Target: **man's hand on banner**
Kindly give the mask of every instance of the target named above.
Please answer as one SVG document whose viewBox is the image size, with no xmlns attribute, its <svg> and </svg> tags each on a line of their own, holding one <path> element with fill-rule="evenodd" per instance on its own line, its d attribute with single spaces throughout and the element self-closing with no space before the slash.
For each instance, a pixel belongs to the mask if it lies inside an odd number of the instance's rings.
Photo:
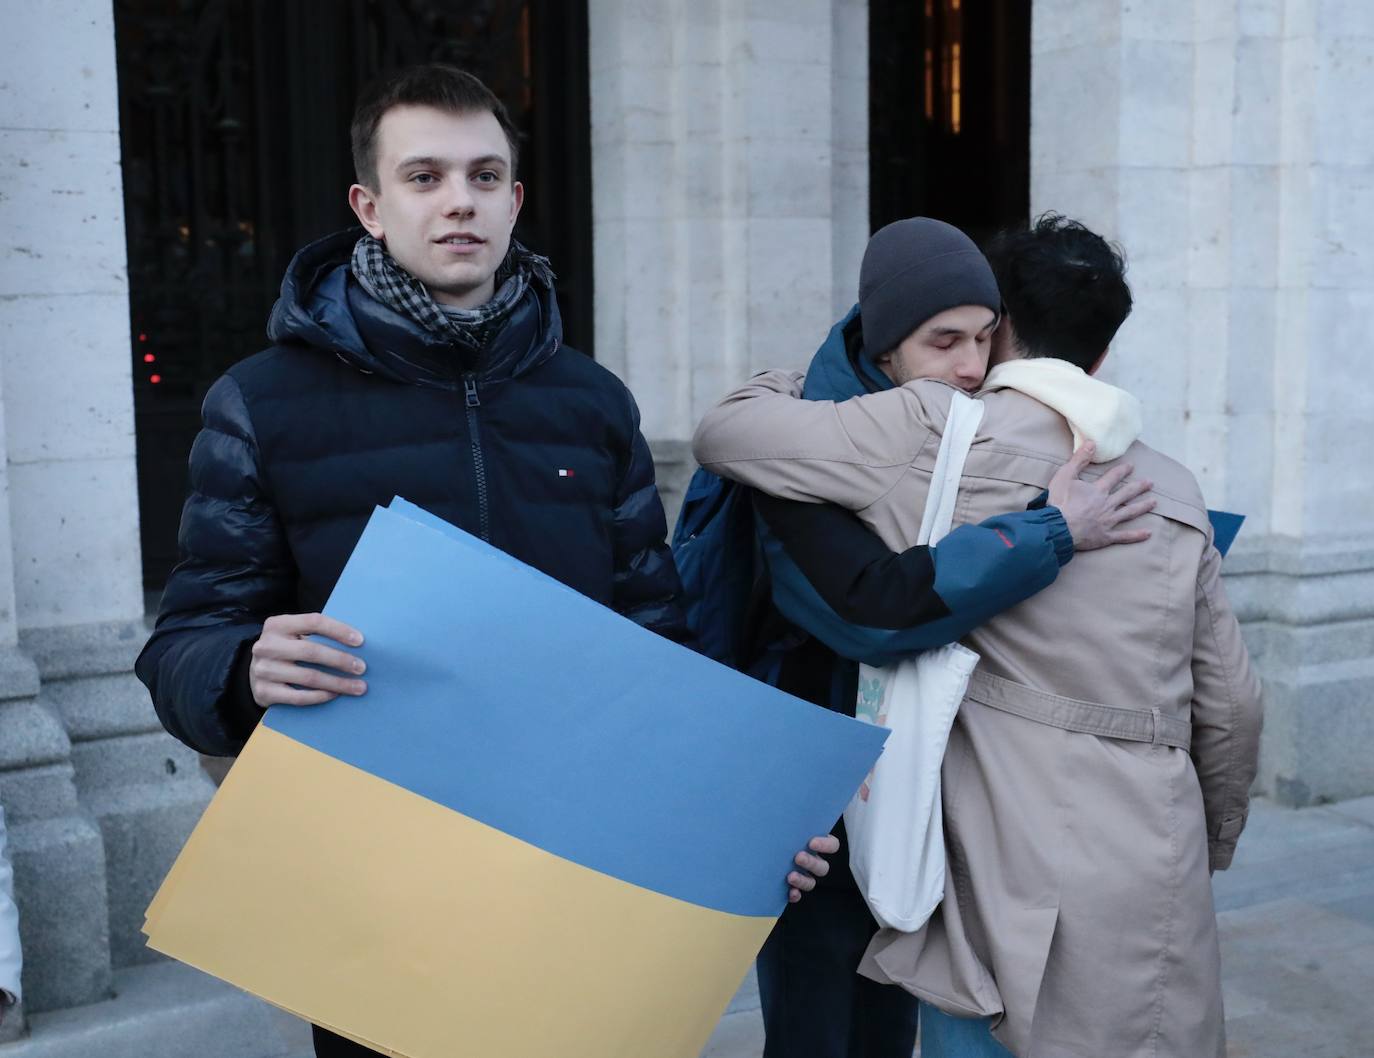
<svg viewBox="0 0 1374 1058">
<path fill-rule="evenodd" d="M 265 621 L 261 635 L 253 647 L 249 673 L 250 686 L 255 702 L 263 708 L 278 704 L 304 706 L 324 703 L 341 695 L 360 696 L 366 692 L 367 684 L 360 677 L 366 668 L 365 662 L 355 656 L 310 640 L 310 635 L 320 635 L 343 645 L 357 647 L 363 643 L 363 634 L 346 624 L 318 613 L 274 616 Z"/>
<path fill-rule="evenodd" d="M 796 903 L 801 899 L 803 893 L 811 891 L 816 886 L 816 879 L 828 875 L 829 863 L 821 856 L 836 853 L 839 848 L 839 839 L 832 835 L 813 837 L 808 844 L 808 850 L 799 851 L 794 858 L 794 863 L 803 870 L 790 872 L 787 877 L 789 888 L 788 903 Z M 823 855 L 812 855 L 818 853 Z"/>
</svg>

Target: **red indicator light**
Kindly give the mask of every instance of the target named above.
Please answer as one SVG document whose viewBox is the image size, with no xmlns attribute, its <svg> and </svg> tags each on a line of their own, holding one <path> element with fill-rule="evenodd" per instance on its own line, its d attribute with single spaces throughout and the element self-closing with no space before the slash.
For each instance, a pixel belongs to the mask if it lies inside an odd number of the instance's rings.
<svg viewBox="0 0 1374 1058">
<path fill-rule="evenodd" d="M 156 359 L 155 354 L 149 353 L 144 355 L 142 360 L 146 363 L 153 363 Z"/>
<path fill-rule="evenodd" d="M 162 380 L 162 376 L 159 374 L 154 374 L 150 376 L 149 381 L 153 384 L 159 384 Z"/>
<path fill-rule="evenodd" d="M 141 343 L 148 341 L 148 335 L 145 333 L 140 333 L 137 340 Z"/>
</svg>

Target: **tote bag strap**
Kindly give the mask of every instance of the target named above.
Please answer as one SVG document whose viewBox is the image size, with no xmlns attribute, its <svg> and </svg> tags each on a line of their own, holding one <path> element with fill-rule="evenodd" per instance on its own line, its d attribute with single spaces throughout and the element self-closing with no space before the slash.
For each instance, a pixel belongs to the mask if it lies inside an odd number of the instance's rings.
<svg viewBox="0 0 1374 1058">
<path fill-rule="evenodd" d="M 959 483 L 967 456 L 984 413 L 984 403 L 955 390 L 938 453 L 917 544 L 933 544 L 949 532 L 957 499 Z"/>
</svg>

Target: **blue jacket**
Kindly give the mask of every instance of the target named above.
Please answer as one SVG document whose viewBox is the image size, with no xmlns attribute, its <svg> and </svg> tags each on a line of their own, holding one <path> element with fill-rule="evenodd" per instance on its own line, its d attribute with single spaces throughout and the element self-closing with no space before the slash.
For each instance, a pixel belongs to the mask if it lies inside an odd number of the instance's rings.
<svg viewBox="0 0 1374 1058">
<path fill-rule="evenodd" d="M 767 524 L 760 525 L 760 541 L 769 566 L 774 604 L 788 620 L 817 638 L 842 658 L 884 666 L 907 654 L 952 642 L 997 614 L 1047 587 L 1073 555 L 1073 541 L 1059 509 L 1041 504 L 1037 509 L 1009 513 L 979 524 L 958 527 L 931 549 L 935 593 L 943 604 L 944 615 L 908 628 L 884 628 L 862 623 L 867 615 L 856 611 L 840 614 L 823 598 Z M 841 400 L 891 387 L 892 382 L 861 354 L 857 307 L 835 325 L 809 365 L 804 392 L 806 399 Z M 836 681 L 837 693 L 844 694 L 846 681 Z"/>
<path fill-rule="evenodd" d="M 166 586 L 156 627 L 135 666 L 169 732 L 210 755 L 236 753 L 260 716 L 247 687 L 248 650 L 268 616 L 321 610 L 374 508 L 401 495 L 652 630 L 680 640 L 687 636 L 653 466 L 630 392 L 612 373 L 564 344 L 554 290 L 535 282 L 491 347 L 479 353 L 436 337 L 366 295 L 347 267 L 357 231 L 331 236 L 303 249 L 291 264 L 268 328 L 273 347 L 236 365 L 210 388 L 191 456 L 191 489 L 179 530 L 182 559 Z M 481 651 L 480 644 L 455 644 L 455 650 Z"/>
</svg>

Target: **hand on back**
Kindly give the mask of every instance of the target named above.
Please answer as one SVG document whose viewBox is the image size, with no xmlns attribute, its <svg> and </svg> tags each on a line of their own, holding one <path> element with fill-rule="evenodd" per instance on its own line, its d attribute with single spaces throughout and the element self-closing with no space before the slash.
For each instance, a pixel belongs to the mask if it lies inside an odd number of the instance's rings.
<svg viewBox="0 0 1374 1058">
<path fill-rule="evenodd" d="M 318 613 L 274 616 L 265 621 L 261 635 L 253 647 L 249 673 L 250 687 L 255 701 L 263 708 L 278 704 L 293 705 L 317 705 L 342 695 L 359 696 L 366 692 L 367 684 L 360 677 L 367 667 L 362 660 L 346 652 L 310 640 L 308 636 L 319 635 L 343 645 L 358 647 L 364 642 L 361 633 L 347 625 Z"/>
<path fill-rule="evenodd" d="M 1080 475 L 1090 464 L 1095 448 L 1092 442 L 1085 442 L 1053 477 L 1049 485 L 1049 504 L 1059 508 L 1064 517 L 1078 551 L 1091 550 L 1117 544 L 1139 543 L 1151 538 L 1150 530 L 1143 528 L 1123 528 L 1129 523 L 1154 509 L 1157 501 L 1143 497 L 1153 486 L 1150 480 L 1127 480 L 1135 469 L 1129 464 L 1118 465 L 1092 481 L 1083 480 Z"/>
</svg>

